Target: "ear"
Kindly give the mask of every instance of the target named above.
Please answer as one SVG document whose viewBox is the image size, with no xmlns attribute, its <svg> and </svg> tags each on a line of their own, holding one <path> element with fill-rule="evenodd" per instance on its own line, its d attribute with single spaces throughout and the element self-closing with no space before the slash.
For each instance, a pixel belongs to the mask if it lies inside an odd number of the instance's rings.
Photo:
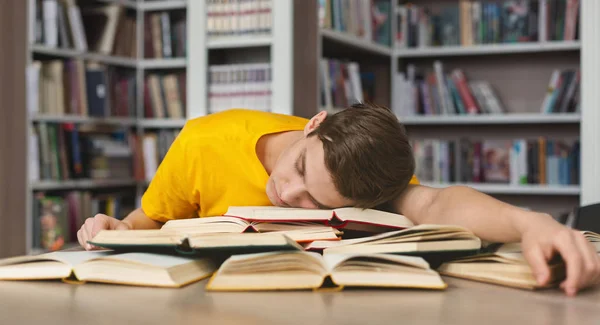
<svg viewBox="0 0 600 325">
<path fill-rule="evenodd" d="M 305 127 L 304 131 L 304 135 L 306 136 L 316 129 L 326 118 L 327 116 L 327 111 L 321 111 L 316 115 L 310 119 L 310 120 Z"/>
</svg>

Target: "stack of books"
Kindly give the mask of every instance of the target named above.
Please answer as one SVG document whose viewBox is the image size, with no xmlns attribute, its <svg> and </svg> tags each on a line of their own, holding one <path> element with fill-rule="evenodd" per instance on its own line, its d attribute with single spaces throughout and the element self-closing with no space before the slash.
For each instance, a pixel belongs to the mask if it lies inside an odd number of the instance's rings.
<svg viewBox="0 0 600 325">
<path fill-rule="evenodd" d="M 231 207 L 224 216 L 199 219 L 171 220 L 158 230 L 102 230 L 88 243 L 107 250 L 86 252 L 80 251 L 55 252 L 36 256 L 25 256 L 0 260 L 0 280 L 66 279 L 71 278 L 83 281 L 146 286 L 180 287 L 213 275 L 207 285 L 207 291 L 221 291 L 287 290 L 354 287 L 444 289 L 448 286 L 439 274 L 444 274 L 511 286 L 534 289 L 539 287 L 531 271 L 516 246 L 482 246 L 481 239 L 462 227 L 443 225 L 415 225 L 402 215 L 368 209 L 346 208 L 330 210 L 315 210 L 269 207 Z M 558 259 L 552 262 L 552 286 L 564 277 L 564 264 Z M 600 242 L 600 235 L 587 233 L 589 241 Z"/>
</svg>

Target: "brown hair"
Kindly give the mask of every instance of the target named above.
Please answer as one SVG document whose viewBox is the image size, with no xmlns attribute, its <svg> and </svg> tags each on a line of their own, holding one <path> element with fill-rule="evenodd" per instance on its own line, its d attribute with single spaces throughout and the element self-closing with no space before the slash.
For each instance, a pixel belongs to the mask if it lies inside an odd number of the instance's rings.
<svg viewBox="0 0 600 325">
<path fill-rule="evenodd" d="M 405 128 L 388 108 L 371 104 L 354 104 L 347 109 L 327 117 L 309 136 L 317 136 L 323 143 L 326 166 L 332 176 L 335 185 L 342 196 L 354 201 L 354 206 L 362 208 L 372 208 L 384 205 L 397 198 L 407 186 L 414 173 L 415 167 L 414 158 Z"/>
</svg>

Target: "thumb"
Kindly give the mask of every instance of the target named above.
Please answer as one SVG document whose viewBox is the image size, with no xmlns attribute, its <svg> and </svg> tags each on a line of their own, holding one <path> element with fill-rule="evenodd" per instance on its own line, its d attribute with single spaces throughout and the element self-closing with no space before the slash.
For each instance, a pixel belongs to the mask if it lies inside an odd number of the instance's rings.
<svg viewBox="0 0 600 325">
<path fill-rule="evenodd" d="M 549 281 L 550 273 L 546 258 L 540 246 L 534 246 L 523 251 L 523 254 L 529 264 L 536 279 L 539 285 L 545 285 Z"/>
</svg>

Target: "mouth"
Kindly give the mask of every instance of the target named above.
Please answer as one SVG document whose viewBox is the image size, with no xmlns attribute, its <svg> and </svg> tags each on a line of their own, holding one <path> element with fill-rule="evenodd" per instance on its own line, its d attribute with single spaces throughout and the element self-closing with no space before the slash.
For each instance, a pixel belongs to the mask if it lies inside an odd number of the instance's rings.
<svg viewBox="0 0 600 325">
<path fill-rule="evenodd" d="M 289 207 L 289 206 L 286 202 L 282 200 L 278 192 L 277 188 L 276 187 L 274 192 L 275 196 L 277 205 L 285 207 Z"/>
</svg>

